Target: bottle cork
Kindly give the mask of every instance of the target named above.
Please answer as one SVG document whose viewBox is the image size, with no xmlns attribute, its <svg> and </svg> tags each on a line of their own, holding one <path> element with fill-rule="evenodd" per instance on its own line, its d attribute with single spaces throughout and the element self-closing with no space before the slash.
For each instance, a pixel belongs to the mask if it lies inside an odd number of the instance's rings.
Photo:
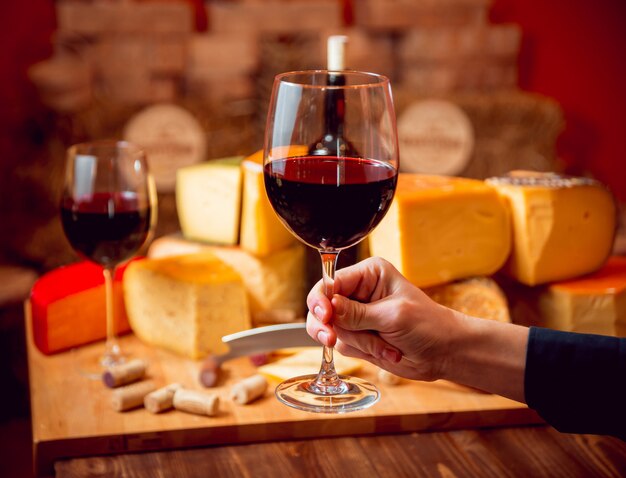
<svg viewBox="0 0 626 478">
<path fill-rule="evenodd" d="M 115 389 L 112 393 L 112 398 L 111 403 L 114 410 L 119 411 L 124 411 L 141 406 L 144 402 L 144 397 L 157 388 L 154 382 L 150 381 L 143 381 L 128 385 Z"/>
<path fill-rule="evenodd" d="M 110 388 L 114 388 L 140 380 L 144 377 L 147 367 L 146 362 L 140 359 L 135 359 L 126 363 L 112 367 L 111 367 L 104 372 L 102 376 L 103 383 Z"/>
<path fill-rule="evenodd" d="M 174 408 L 178 410 L 199 415 L 214 416 L 218 413 L 219 405 L 219 396 L 214 393 L 205 393 L 181 388 L 176 391 L 174 395 L 173 402 Z"/>
<path fill-rule="evenodd" d="M 389 385 L 393 386 L 398 385 L 401 381 L 401 377 L 398 376 L 384 369 L 380 368 L 378 371 L 378 380 L 383 383 Z"/>
<path fill-rule="evenodd" d="M 336 71 L 345 69 L 345 48 L 348 41 L 348 37 L 344 35 L 333 35 L 327 38 L 327 68 L 331 71 Z"/>
<path fill-rule="evenodd" d="M 215 386 L 218 380 L 218 376 L 220 371 L 219 365 L 213 356 L 209 355 L 203 362 L 200 371 L 199 376 L 199 380 L 202 385 L 206 387 L 211 387 Z"/>
<path fill-rule="evenodd" d="M 232 387 L 230 394 L 231 399 L 236 403 L 240 405 L 248 404 L 249 403 L 264 395 L 268 385 L 266 378 L 260 374 L 255 375 L 247 378 L 239 382 Z"/>
<path fill-rule="evenodd" d="M 173 399 L 176 391 L 182 388 L 181 383 L 173 383 L 156 390 L 150 393 L 144 397 L 144 407 L 150 412 L 155 414 L 173 408 Z"/>
</svg>

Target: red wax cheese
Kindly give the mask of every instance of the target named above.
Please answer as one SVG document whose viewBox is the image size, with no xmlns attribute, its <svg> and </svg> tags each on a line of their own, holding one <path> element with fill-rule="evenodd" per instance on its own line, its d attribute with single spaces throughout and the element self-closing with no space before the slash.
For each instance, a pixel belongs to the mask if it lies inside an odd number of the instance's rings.
<svg viewBox="0 0 626 478">
<path fill-rule="evenodd" d="M 81 262 L 53 270 L 41 277 L 33 286 L 30 297 L 32 316 L 33 339 L 39 350 L 45 354 L 50 354 L 105 338 L 106 334 L 105 292 L 104 281 L 101 267 L 89 262 Z M 116 330 L 118 334 L 130 331 L 124 305 L 121 283 L 124 267 L 119 267 L 114 280 L 113 293 L 114 316 L 116 323 Z"/>
</svg>

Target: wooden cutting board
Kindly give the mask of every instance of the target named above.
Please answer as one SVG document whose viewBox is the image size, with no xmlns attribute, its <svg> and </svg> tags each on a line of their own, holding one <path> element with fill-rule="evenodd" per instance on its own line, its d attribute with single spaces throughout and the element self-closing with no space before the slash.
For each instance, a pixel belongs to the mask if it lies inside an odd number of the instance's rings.
<svg viewBox="0 0 626 478">
<path fill-rule="evenodd" d="M 395 387 L 377 383 L 382 395 L 380 402 L 367 410 L 341 415 L 315 414 L 292 409 L 278 402 L 273 395 L 275 383 L 271 383 L 265 397 L 249 405 L 239 407 L 229 400 L 228 393 L 233 383 L 256 372 L 248 358 L 235 359 L 225 364 L 225 381 L 213 390 L 221 396 L 220 414 L 215 417 L 196 416 L 173 410 L 155 416 L 142 408 L 122 413 L 114 412 L 110 405 L 111 390 L 98 381 L 81 375 L 78 365 L 85 360 L 97 360 L 104 347 L 102 342 L 51 356 L 44 355 L 33 345 L 29 314 L 27 309 L 27 337 L 35 468 L 38 474 L 52 474 L 55 461 L 65 458 L 107 454 L 260 441 L 366 434 L 370 434 L 540 423 L 539 417 L 524 405 L 510 400 L 443 381 L 430 383 L 405 381 Z M 163 385 L 177 381 L 189 388 L 203 390 L 197 380 L 200 362 L 181 358 L 165 351 L 146 346 L 131 334 L 120 339 L 123 350 L 133 357 L 143 358 L 149 363 L 148 377 Z M 357 375 L 376 383 L 376 368 L 365 362 Z"/>
</svg>

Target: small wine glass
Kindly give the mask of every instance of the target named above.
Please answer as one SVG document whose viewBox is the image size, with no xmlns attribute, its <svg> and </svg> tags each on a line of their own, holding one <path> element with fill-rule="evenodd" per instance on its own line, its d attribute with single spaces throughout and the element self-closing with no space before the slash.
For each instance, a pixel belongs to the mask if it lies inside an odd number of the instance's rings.
<svg viewBox="0 0 626 478">
<path fill-rule="evenodd" d="M 318 250 L 321 257 L 325 295 L 332 298 L 336 263 L 339 252 L 361 241 L 381 220 L 390 206 L 395 191 L 399 161 L 396 121 L 389 80 L 384 76 L 364 72 L 318 70 L 283 73 L 275 78 L 267 119 L 264 152 L 264 170 L 265 186 L 270 202 L 285 226 L 304 243 Z M 292 407 L 313 412 L 342 413 L 367 408 L 378 401 L 379 393 L 375 386 L 359 378 L 337 375 L 333 360 L 333 348 L 324 347 L 320 373 L 290 379 L 277 386 L 276 393 L 279 400 Z"/>
<path fill-rule="evenodd" d="M 133 257 L 148 240 L 156 223 L 156 192 L 153 180 L 149 173 L 145 153 L 137 146 L 128 142 L 111 140 L 104 140 L 74 145 L 68 148 L 64 188 L 61 203 L 61 219 L 65 234 L 74 250 L 82 257 L 101 266 L 103 270 L 105 289 L 106 327 L 106 341 L 104 353 L 100 360 L 100 370 L 123 363 L 125 359 L 117 340 L 117 324 L 114 316 L 113 297 L 113 280 L 117 266 Z M 94 377 L 98 375 L 95 365 L 84 372 Z"/>
</svg>

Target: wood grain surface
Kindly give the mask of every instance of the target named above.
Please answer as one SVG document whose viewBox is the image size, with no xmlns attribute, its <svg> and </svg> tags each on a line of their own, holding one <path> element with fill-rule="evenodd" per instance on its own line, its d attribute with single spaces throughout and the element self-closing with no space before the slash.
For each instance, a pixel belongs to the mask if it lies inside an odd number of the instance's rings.
<svg viewBox="0 0 626 478">
<path fill-rule="evenodd" d="M 381 401 L 370 409 L 343 415 L 314 414 L 292 409 L 281 404 L 272 396 L 273 382 L 263 398 L 245 406 L 236 405 L 229 398 L 230 387 L 236 382 L 256 372 L 248 358 L 235 359 L 224 364 L 226 378 L 213 390 L 221 396 L 220 412 L 214 417 L 202 417 L 173 410 L 156 416 L 141 408 L 123 413 L 115 412 L 110 405 L 112 391 L 97 380 L 91 380 L 80 374 L 79 365 L 90 361 L 95 363 L 104 348 L 101 342 L 69 352 L 45 356 L 34 347 L 27 314 L 27 338 L 35 466 L 39 473 L 49 473 L 55 460 L 63 458 L 142 451 L 291 439 L 452 429 L 536 423 L 540 421 L 535 412 L 517 402 L 443 381 L 430 383 L 407 381 L 393 388 L 377 382 L 382 394 Z M 178 357 L 162 350 L 146 346 L 132 335 L 121 338 L 121 347 L 131 356 L 148 361 L 148 378 L 160 385 L 177 382 L 190 389 L 203 390 L 197 380 L 200 363 Z M 365 362 L 358 375 L 376 383 L 376 369 Z"/>
<path fill-rule="evenodd" d="M 57 462 L 55 468 L 57 478 L 136 477 L 174 476 L 179 477 L 274 477 L 278 475 L 305 477 L 521 477 L 621 477 L 626 473 L 626 443 L 613 438 L 585 435 L 565 435 L 545 426 L 403 434 L 288 441 L 174 451 L 119 455 L 112 457 L 81 458 Z"/>
</svg>

